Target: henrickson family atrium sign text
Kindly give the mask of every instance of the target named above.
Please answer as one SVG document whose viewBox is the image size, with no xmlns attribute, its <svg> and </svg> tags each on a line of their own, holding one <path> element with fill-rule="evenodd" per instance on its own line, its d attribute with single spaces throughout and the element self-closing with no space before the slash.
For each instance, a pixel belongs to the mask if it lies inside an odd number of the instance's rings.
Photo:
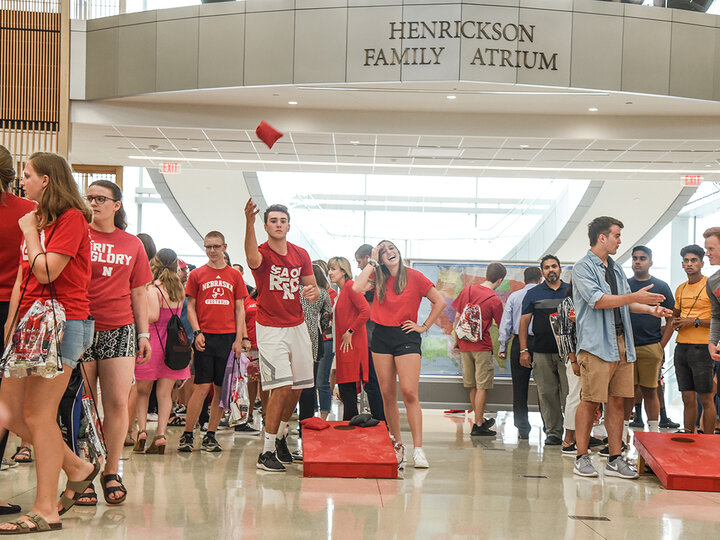
<svg viewBox="0 0 720 540">
<path fill-rule="evenodd" d="M 528 25 L 487 21 L 410 21 L 390 22 L 390 40 L 404 40 L 398 47 L 364 49 L 365 66 L 418 65 L 437 65 L 442 63 L 445 46 L 405 46 L 408 41 L 432 39 L 438 40 L 449 39 L 481 40 L 487 42 L 498 42 L 479 45 L 473 55 L 470 65 L 546 70 L 556 71 L 558 52 L 527 51 L 528 44 L 534 43 L 536 25 Z"/>
</svg>

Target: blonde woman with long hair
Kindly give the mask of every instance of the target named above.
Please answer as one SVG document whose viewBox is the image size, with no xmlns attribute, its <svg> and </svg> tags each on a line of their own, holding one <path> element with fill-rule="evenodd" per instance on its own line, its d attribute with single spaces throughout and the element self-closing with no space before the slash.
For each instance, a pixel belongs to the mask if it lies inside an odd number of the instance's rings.
<svg viewBox="0 0 720 540">
<path fill-rule="evenodd" d="M 353 286 L 354 292 L 364 292 L 375 289 L 375 297 L 371 309 L 371 320 L 376 324 L 373 332 L 371 349 L 383 399 L 386 419 L 394 442 L 399 468 L 404 468 L 405 448 L 402 442 L 399 413 L 397 402 L 397 382 L 399 378 L 400 388 L 412 434 L 414 467 L 426 469 L 429 465 L 422 446 L 422 412 L 418 395 L 421 360 L 421 335 L 429 330 L 446 305 L 444 298 L 431 281 L 418 271 L 406 267 L 395 244 L 384 239 L 372 251 L 369 263 L 357 278 Z M 416 322 L 421 299 L 426 297 L 432 304 L 431 314 L 420 325 Z"/>
<path fill-rule="evenodd" d="M 154 282 L 148 286 L 148 320 L 150 324 L 150 339 L 152 351 L 150 362 L 142 365 L 136 365 L 135 372 L 137 392 L 138 443 L 134 451 L 142 452 L 146 438 L 147 410 L 153 383 L 157 380 L 158 418 L 157 432 L 145 454 L 164 454 L 166 443 L 165 433 L 172 408 L 172 391 L 177 380 L 187 380 L 190 376 L 190 367 L 174 371 L 164 363 L 168 323 L 173 314 L 180 315 L 185 297 L 185 291 L 178 274 L 178 258 L 173 250 L 165 248 L 158 251 L 154 258 L 150 261 Z"/>
<path fill-rule="evenodd" d="M 6 427 L 34 445 L 37 486 L 33 509 L 18 520 L 0 525 L 3 534 L 44 531 L 61 529 L 60 515 L 72 506 L 99 472 L 99 466 L 84 461 L 74 454 L 63 441 L 57 422 L 58 407 L 73 371 L 83 353 L 91 344 L 94 326 L 90 313 L 88 290 L 91 280 L 89 225 L 92 214 L 79 192 L 68 163 L 61 156 L 49 153 L 34 153 L 25 166 L 21 183 L 28 198 L 38 203 L 37 209 L 29 212 L 19 219 L 18 223 L 23 234 L 22 258 L 10 300 L 8 321 L 5 326 L 5 340 L 13 334 L 17 318 L 22 318 L 36 300 L 45 301 L 50 299 L 50 282 L 57 299 L 65 308 L 66 326 L 58 354 L 65 369 L 51 379 L 36 375 L 4 378 L 0 393 L 0 404 L 10 412 Z M 58 506 L 57 489 L 61 467 L 70 480 Z M 21 292 L 26 282 L 25 293 L 20 303 Z"/>
</svg>

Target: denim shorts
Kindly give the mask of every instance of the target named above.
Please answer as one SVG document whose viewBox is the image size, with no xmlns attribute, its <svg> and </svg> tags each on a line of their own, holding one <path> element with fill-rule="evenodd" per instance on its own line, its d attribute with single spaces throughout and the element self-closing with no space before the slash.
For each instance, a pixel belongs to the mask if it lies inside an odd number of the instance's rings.
<svg viewBox="0 0 720 540">
<path fill-rule="evenodd" d="M 94 335 L 94 320 L 90 319 L 84 320 L 67 320 L 65 330 L 62 341 L 60 345 L 60 354 L 62 363 L 70 369 L 74 369 L 77 365 L 84 352 L 91 346 Z"/>
</svg>

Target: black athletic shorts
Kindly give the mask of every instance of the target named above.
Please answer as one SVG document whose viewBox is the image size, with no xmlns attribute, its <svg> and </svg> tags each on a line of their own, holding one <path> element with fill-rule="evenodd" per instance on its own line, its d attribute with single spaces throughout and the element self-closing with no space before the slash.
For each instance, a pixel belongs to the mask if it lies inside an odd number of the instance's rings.
<svg viewBox="0 0 720 540">
<path fill-rule="evenodd" d="M 395 356 L 399 356 L 409 354 L 421 354 L 421 337 L 419 333 L 412 331 L 407 333 L 400 327 L 392 327 L 375 324 L 372 336 L 371 350 L 375 353 L 382 354 L 389 354 Z"/>
<path fill-rule="evenodd" d="M 218 386 L 222 387 L 227 363 L 236 335 L 235 333 L 223 334 L 217 334 L 203 333 L 205 340 L 205 351 L 195 350 L 194 357 L 194 368 L 195 373 L 194 380 L 194 384 L 203 384 L 212 383 Z"/>
<path fill-rule="evenodd" d="M 710 355 L 707 344 L 693 344 L 677 343 L 674 355 L 674 363 L 677 382 L 680 391 L 694 391 L 700 394 L 712 393 L 713 389 L 714 361 Z"/>
</svg>

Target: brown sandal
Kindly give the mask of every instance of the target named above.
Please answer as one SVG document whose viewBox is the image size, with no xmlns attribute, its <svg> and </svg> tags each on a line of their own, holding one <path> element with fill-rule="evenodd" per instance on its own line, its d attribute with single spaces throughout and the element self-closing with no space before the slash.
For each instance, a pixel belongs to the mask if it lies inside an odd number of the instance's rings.
<svg viewBox="0 0 720 540">
<path fill-rule="evenodd" d="M 137 440 L 134 446 L 133 451 L 135 453 L 143 453 L 145 449 L 146 439 L 147 441 L 147 435 L 145 430 L 138 432 Z M 141 435 L 145 436 L 141 438 Z"/>
<path fill-rule="evenodd" d="M 164 455 L 166 446 L 166 439 L 165 435 L 156 435 L 153 439 L 150 447 L 146 450 L 145 454 L 155 454 Z M 163 444 L 159 445 L 156 443 L 160 440 L 163 440 Z"/>
<path fill-rule="evenodd" d="M 17 527 L 14 529 L 0 529 L 0 535 L 12 535 L 61 530 L 62 528 L 62 523 L 48 523 L 46 519 L 33 512 L 29 512 L 23 517 L 26 517 L 28 521 L 20 519 L 7 523 Z M 30 526 L 34 524 L 34 528 Z"/>
<path fill-rule="evenodd" d="M 78 504 L 78 500 L 84 496 L 84 492 L 92 485 L 95 478 L 100 470 L 100 464 L 95 462 L 94 468 L 90 475 L 83 480 L 79 481 L 68 481 L 65 490 L 61 496 L 60 500 L 61 508 L 59 511 L 59 515 L 63 515 L 75 505 Z M 69 490 L 73 491 L 74 493 L 73 497 L 69 497 L 64 493 Z M 88 503 L 83 504 L 81 503 L 84 507 Z"/>
</svg>

